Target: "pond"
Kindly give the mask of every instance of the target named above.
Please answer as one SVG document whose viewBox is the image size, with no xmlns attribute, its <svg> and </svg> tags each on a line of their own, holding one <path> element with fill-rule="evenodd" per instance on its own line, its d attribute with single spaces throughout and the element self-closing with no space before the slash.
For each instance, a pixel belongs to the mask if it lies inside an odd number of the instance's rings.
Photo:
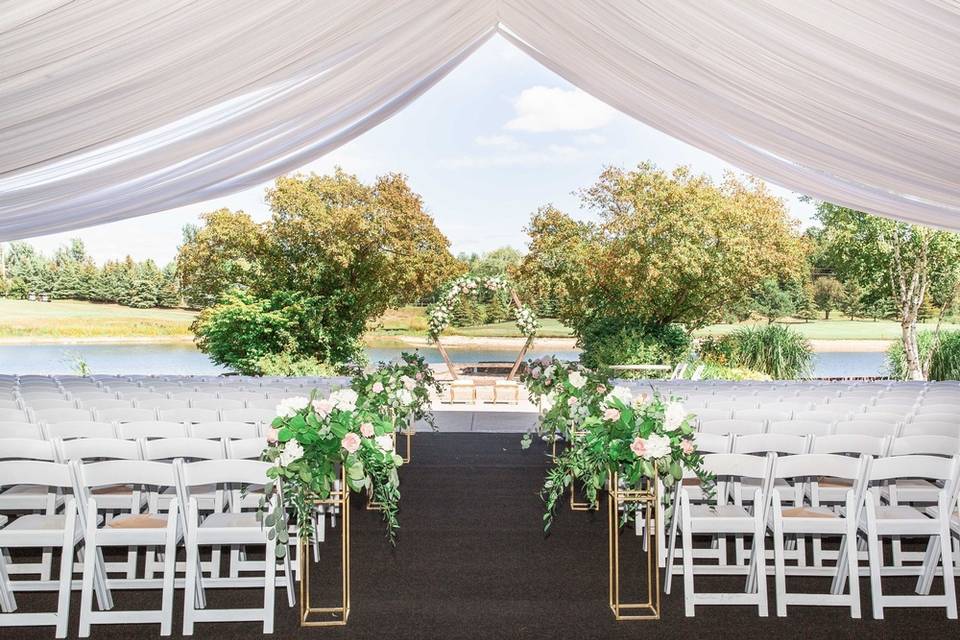
<svg viewBox="0 0 960 640">
<path fill-rule="evenodd" d="M 75 372 L 73 362 L 81 357 L 95 374 L 174 374 L 215 375 L 226 370 L 214 364 L 190 343 L 133 344 L 98 343 L 94 344 L 44 344 L 0 345 L 0 373 L 39 374 L 67 374 Z M 886 371 L 884 353 L 834 352 L 816 354 L 814 362 L 814 375 L 819 377 L 885 375 Z M 449 355 L 454 362 L 513 361 L 518 351 L 501 349 L 448 348 Z M 368 353 L 372 362 L 393 359 L 403 350 L 412 351 L 414 348 L 370 348 Z M 577 359 L 577 351 L 558 351 L 535 349 L 530 352 L 530 358 L 553 353 L 564 359 Z M 427 361 L 434 363 L 443 362 L 436 349 L 422 349 Z"/>
</svg>

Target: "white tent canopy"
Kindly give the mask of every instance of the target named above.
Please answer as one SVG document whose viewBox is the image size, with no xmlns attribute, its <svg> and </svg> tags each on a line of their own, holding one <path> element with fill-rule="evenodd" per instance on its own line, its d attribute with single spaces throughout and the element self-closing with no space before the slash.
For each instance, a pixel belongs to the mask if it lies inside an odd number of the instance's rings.
<svg viewBox="0 0 960 640">
<path fill-rule="evenodd" d="M 0 241 L 28 237 L 152 213 L 238 191 L 297 168 L 372 128 L 411 102 L 498 32 L 560 76 L 627 114 L 774 183 L 817 198 L 903 220 L 960 230 L 960 6 L 950 0 L 691 0 L 668 2 L 657 0 L 177 0 L 0 0 Z"/>
</svg>

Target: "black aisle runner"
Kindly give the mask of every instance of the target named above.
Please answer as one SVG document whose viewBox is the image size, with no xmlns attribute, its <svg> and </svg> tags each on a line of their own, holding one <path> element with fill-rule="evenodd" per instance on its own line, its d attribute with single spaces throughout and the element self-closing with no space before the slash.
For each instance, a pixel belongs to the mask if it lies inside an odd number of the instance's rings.
<svg viewBox="0 0 960 640">
<path fill-rule="evenodd" d="M 888 609 L 885 622 L 870 619 L 868 582 L 863 580 L 863 620 L 853 621 L 845 608 L 791 607 L 787 618 L 777 619 L 771 578 L 770 583 L 770 617 L 762 620 L 751 607 L 700 607 L 694 619 L 683 616 L 682 581 L 676 582 L 674 594 L 663 599 L 663 619 L 659 622 L 615 622 L 607 605 L 607 554 L 606 521 L 603 513 L 561 512 L 549 537 L 544 537 L 541 526 L 542 506 L 538 493 L 546 467 L 545 449 L 537 443 L 527 451 L 520 450 L 518 434 L 445 433 L 416 435 L 413 462 L 402 469 L 401 538 L 395 550 L 384 539 L 378 513 L 363 510 L 363 499 L 352 500 L 352 612 L 347 627 L 301 629 L 281 590 L 277 591 L 275 638 L 305 637 L 360 640 L 541 638 L 545 639 L 672 638 L 849 638 L 873 636 L 888 638 L 958 637 L 959 623 L 946 620 L 943 610 Z M 232 640 L 261 636 L 259 623 L 197 624 L 194 637 Z M 158 625 L 94 626 L 91 638 L 158 638 Z M 261 592 L 215 593 L 217 606 L 246 606 L 256 604 Z M 53 629 L 6 629 L 0 629 L 0 638 L 53 638 Z M 159 593 L 125 593 L 118 602 L 119 606 L 157 605 Z M 735 590 L 743 579 L 706 578 L 700 584 Z M 175 600 L 174 637 L 179 637 L 183 596 L 179 591 Z M 623 535 L 624 554 L 638 554 L 637 538 L 630 533 Z M 75 638 L 78 598 L 74 596 L 70 634 Z M 322 553 L 339 554 L 334 537 Z M 913 581 L 902 581 L 902 593 L 908 593 Z M 810 588 L 826 588 L 829 582 L 817 581 Z M 322 565 L 314 580 L 324 581 Z"/>
</svg>

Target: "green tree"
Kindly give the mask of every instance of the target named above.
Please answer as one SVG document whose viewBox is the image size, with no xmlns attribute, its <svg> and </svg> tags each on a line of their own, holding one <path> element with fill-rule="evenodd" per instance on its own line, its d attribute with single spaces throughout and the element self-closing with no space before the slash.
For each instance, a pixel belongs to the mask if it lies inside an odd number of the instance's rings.
<svg viewBox="0 0 960 640">
<path fill-rule="evenodd" d="M 184 240 L 178 259 L 178 270 L 185 292 L 190 291 L 194 302 L 241 285 L 252 304 L 270 313 L 289 308 L 297 320 L 286 328 L 288 340 L 270 342 L 268 350 L 256 359 L 282 348 L 296 358 L 312 358 L 325 363 L 343 363 L 362 355 L 360 340 L 368 322 L 390 308 L 416 301 L 464 269 L 449 252 L 449 243 L 425 211 L 421 197 L 411 190 L 402 174 L 387 174 L 368 184 L 338 169 L 332 174 L 279 178 L 266 195 L 273 215 L 264 224 L 257 224 L 244 214 L 221 211 L 206 217 L 207 225 Z M 215 346 L 215 341 L 229 338 L 229 333 L 207 331 L 204 324 L 217 316 L 215 306 L 194 325 L 202 348 L 210 352 L 229 353 Z M 231 232 L 221 237 L 216 230 L 225 227 Z"/>
<path fill-rule="evenodd" d="M 813 297 L 814 303 L 819 310 L 823 312 L 825 319 L 829 320 L 830 314 L 833 310 L 837 308 L 843 296 L 843 285 L 835 278 L 828 276 L 823 276 L 815 279 L 813 283 Z"/>
<path fill-rule="evenodd" d="M 790 293 L 783 288 L 776 279 L 768 279 L 763 281 L 753 295 L 753 309 L 768 320 L 769 325 L 775 322 L 778 318 L 791 315 L 796 311 L 794 300 Z"/>
<path fill-rule="evenodd" d="M 895 306 L 901 327 L 905 378 L 923 379 L 925 374 L 917 340 L 917 325 L 924 303 L 928 296 L 940 301 L 940 307 L 945 310 L 953 300 L 960 278 L 960 235 L 886 219 L 827 203 L 818 203 L 817 217 L 823 226 L 829 260 L 839 276 L 854 280 L 867 292 L 875 297 L 883 290 Z"/>
<path fill-rule="evenodd" d="M 840 310 L 851 319 L 855 319 L 860 316 L 864 315 L 864 306 L 863 302 L 864 292 L 857 282 L 851 279 L 843 284 L 843 292 L 840 301 Z"/>
</svg>

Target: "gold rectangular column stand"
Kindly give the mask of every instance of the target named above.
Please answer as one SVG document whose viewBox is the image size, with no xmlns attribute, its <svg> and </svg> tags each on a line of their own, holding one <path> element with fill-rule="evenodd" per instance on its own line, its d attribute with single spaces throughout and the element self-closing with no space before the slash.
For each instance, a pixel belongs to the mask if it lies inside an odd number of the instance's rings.
<svg viewBox="0 0 960 640">
<path fill-rule="evenodd" d="M 570 509 L 573 511 L 588 511 L 593 510 L 589 502 L 576 500 L 576 485 L 574 481 L 570 487 Z M 572 439 L 586 435 L 586 431 L 573 431 L 570 437 Z"/>
<path fill-rule="evenodd" d="M 341 626 L 346 624 L 350 613 L 350 513 L 349 509 L 350 491 L 346 482 L 345 469 L 341 468 L 340 489 L 332 492 L 329 498 L 322 500 L 316 500 L 315 504 L 340 508 L 341 520 L 341 553 L 340 600 L 338 606 L 316 607 L 312 604 L 310 577 L 309 545 L 305 537 L 300 537 L 298 545 L 298 560 L 300 564 L 300 626 L 305 627 Z M 328 618 L 332 616 L 339 616 L 339 619 L 311 619 L 312 616 Z"/>
<path fill-rule="evenodd" d="M 661 542 L 656 535 L 656 518 L 660 517 L 659 510 L 659 498 L 656 482 L 648 482 L 647 489 L 637 490 L 628 490 L 620 487 L 618 474 L 614 474 L 608 481 L 609 585 L 609 605 L 617 620 L 660 620 L 660 579 L 658 563 L 658 547 Z M 644 512 L 645 524 L 645 533 L 648 537 L 646 565 L 647 598 L 646 602 L 622 602 L 620 591 L 620 547 L 619 543 L 620 523 L 620 506 L 634 504 Z"/>
</svg>

